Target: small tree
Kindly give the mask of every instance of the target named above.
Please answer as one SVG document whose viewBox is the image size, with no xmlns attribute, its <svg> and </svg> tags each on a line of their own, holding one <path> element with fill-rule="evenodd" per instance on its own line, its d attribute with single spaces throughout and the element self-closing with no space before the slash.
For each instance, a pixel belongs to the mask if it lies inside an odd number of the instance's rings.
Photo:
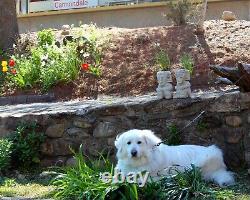
<svg viewBox="0 0 250 200">
<path fill-rule="evenodd" d="M 192 3 L 190 1 L 186 0 L 177 0 L 179 1 L 169 0 L 171 1 L 167 4 L 170 10 L 169 13 L 166 14 L 166 17 L 174 22 L 175 26 L 176 24 L 177 26 L 186 24 L 188 15 L 189 15 L 191 10 L 192 10 Z"/>
</svg>

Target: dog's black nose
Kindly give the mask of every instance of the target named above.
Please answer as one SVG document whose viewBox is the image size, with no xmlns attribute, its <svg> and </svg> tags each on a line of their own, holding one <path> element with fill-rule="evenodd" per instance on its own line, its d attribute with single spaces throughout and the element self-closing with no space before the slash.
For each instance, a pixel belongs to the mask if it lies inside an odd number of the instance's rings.
<svg viewBox="0 0 250 200">
<path fill-rule="evenodd" d="M 137 155 L 137 151 L 136 150 L 132 150 L 131 153 L 132 157 L 136 157 Z"/>
</svg>

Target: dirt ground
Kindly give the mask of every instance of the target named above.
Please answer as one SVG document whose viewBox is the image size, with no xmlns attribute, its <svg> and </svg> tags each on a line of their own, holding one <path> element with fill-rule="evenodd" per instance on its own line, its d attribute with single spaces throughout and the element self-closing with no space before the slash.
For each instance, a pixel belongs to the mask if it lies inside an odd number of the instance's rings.
<svg viewBox="0 0 250 200">
<path fill-rule="evenodd" d="M 58 100 L 83 99 L 95 98 L 97 95 L 134 96 L 154 92 L 157 85 L 156 78 L 155 55 L 157 51 L 157 44 L 168 53 L 172 64 L 172 72 L 180 66 L 179 59 L 184 53 L 190 54 L 193 58 L 195 62 L 195 67 L 191 82 L 193 90 L 198 89 L 207 89 L 218 85 L 214 85 L 215 77 L 209 68 L 209 65 L 217 64 L 218 65 L 233 66 L 238 62 L 250 63 L 250 21 L 236 21 L 228 22 L 220 20 L 211 20 L 204 23 L 205 33 L 197 33 L 193 25 L 179 26 L 165 26 L 133 29 L 113 28 L 105 28 L 110 33 L 111 38 L 104 51 L 102 70 L 102 76 L 97 80 L 81 72 L 79 78 L 73 82 L 66 84 L 60 84 L 51 89 L 49 92 L 53 92 Z M 26 91 L 15 91 L 14 95 L 26 93 L 40 93 L 40 90 L 30 90 Z"/>
</svg>

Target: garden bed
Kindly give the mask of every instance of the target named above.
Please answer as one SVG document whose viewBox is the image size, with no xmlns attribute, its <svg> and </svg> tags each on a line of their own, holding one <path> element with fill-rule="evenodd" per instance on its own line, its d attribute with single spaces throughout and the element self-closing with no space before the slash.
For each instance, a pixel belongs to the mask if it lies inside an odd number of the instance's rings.
<svg viewBox="0 0 250 200">
<path fill-rule="evenodd" d="M 194 71 L 191 82 L 194 89 L 208 89 L 213 86 L 218 87 L 214 82 L 215 78 L 209 69 L 209 64 L 215 64 L 233 66 L 239 61 L 250 63 L 250 57 L 248 48 L 250 39 L 247 39 L 250 28 L 250 23 L 247 21 L 234 21 L 230 22 L 215 20 L 205 22 L 205 34 L 197 34 L 193 26 L 189 25 L 177 27 L 157 27 L 133 29 L 125 29 L 112 27 L 103 29 L 95 28 L 94 32 L 96 37 L 104 43 L 102 63 L 100 67 L 102 72 L 100 77 L 96 79 L 81 72 L 76 80 L 68 82 L 67 84 L 59 83 L 48 90 L 54 94 L 57 100 L 84 99 L 94 98 L 98 95 L 133 96 L 146 94 L 155 91 L 156 85 L 156 75 L 157 69 L 155 65 L 155 55 L 157 52 L 156 44 L 160 44 L 160 47 L 167 52 L 171 61 L 172 71 L 180 66 L 179 60 L 181 55 L 188 52 L 194 59 Z M 3 96 L 29 94 L 40 94 L 44 91 L 36 87 L 32 89 L 5 89 L 2 93 Z M 84 24 L 83 28 L 72 28 L 70 33 L 71 35 L 78 34 L 83 30 L 94 29 Z M 36 38 L 36 32 L 28 36 L 32 42 Z M 56 32 L 58 41 L 62 38 L 60 30 Z M 98 91 L 96 91 L 95 84 L 98 83 Z"/>
</svg>

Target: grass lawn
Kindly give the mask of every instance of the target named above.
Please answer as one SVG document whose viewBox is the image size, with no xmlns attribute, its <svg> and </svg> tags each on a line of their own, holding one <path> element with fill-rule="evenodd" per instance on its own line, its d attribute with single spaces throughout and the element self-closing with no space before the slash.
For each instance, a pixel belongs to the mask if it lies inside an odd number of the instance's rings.
<svg viewBox="0 0 250 200">
<path fill-rule="evenodd" d="M 53 187 L 49 185 L 51 178 L 46 177 L 46 178 L 40 176 L 39 174 L 35 174 L 30 175 L 30 174 L 25 175 L 26 178 L 24 180 L 20 180 L 17 178 L 5 178 L 0 186 L 0 200 L 2 196 L 3 197 L 23 197 L 39 199 L 48 198 L 53 198 Z M 241 172 L 236 174 L 237 180 L 235 185 L 230 187 L 224 188 L 218 188 L 218 199 L 222 199 L 229 200 L 229 199 L 236 200 L 250 200 L 250 176 L 245 172 Z M 217 186 L 211 185 L 212 188 Z"/>
</svg>

